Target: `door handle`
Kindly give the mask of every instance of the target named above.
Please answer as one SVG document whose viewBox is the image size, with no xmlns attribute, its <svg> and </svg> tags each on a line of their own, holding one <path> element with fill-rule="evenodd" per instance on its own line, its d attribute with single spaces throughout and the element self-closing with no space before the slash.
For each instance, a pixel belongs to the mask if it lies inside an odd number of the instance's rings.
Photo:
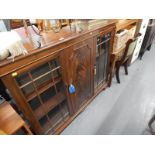
<svg viewBox="0 0 155 155">
<path fill-rule="evenodd" d="M 96 65 L 94 65 L 94 75 L 96 75 Z"/>
</svg>

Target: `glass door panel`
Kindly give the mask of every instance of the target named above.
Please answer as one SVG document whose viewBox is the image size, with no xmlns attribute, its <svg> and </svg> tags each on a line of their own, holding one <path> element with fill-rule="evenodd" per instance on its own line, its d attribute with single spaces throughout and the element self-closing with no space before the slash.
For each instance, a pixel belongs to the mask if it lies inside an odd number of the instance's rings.
<svg viewBox="0 0 155 155">
<path fill-rule="evenodd" d="M 99 36 L 97 37 L 96 52 L 96 62 L 94 66 L 95 73 L 94 74 L 94 86 L 96 90 L 101 84 L 102 84 L 106 81 L 107 71 L 107 65 L 108 55 L 110 43 L 111 34 L 109 32 L 108 34 Z"/>
</svg>

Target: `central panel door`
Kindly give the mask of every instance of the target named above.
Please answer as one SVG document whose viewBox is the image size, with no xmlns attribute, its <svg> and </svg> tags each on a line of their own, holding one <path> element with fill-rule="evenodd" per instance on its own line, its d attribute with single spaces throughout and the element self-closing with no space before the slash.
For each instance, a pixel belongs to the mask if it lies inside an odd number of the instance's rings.
<svg viewBox="0 0 155 155">
<path fill-rule="evenodd" d="M 63 64 L 65 67 L 64 71 L 65 73 L 65 78 L 67 91 L 71 101 L 72 102 L 73 110 L 76 111 L 81 108 L 82 105 L 91 97 L 92 93 L 92 62 L 93 43 L 93 39 L 88 39 L 69 47 L 64 50 L 63 56 L 62 58 Z M 69 92 L 69 88 L 71 87 L 75 87 L 75 92 Z"/>
</svg>

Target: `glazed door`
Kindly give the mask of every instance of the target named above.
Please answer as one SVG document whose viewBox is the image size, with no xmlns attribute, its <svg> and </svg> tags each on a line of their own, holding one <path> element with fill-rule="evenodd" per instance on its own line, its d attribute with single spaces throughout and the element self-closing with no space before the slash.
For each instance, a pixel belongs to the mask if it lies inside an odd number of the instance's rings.
<svg viewBox="0 0 155 155">
<path fill-rule="evenodd" d="M 39 134 L 51 134 L 55 133 L 60 126 L 70 117 L 71 113 L 70 105 L 66 97 L 66 93 L 64 90 L 64 85 L 61 70 L 61 66 L 59 62 L 59 57 L 55 57 L 55 58 L 50 59 L 46 62 L 37 65 L 37 66 L 30 68 L 24 72 L 20 73 L 16 72 L 16 75 L 13 80 L 15 84 L 16 90 L 19 90 L 20 94 L 21 94 L 20 99 L 21 97 L 22 107 L 20 107 L 24 110 L 28 109 L 29 113 L 32 113 L 30 114 L 26 113 L 26 115 L 29 119 L 30 122 L 33 117 L 35 119 L 35 123 L 32 123 L 31 125 L 36 133 Z M 36 123 L 39 127 L 36 128 L 35 125 Z"/>
<path fill-rule="evenodd" d="M 94 87 L 95 91 L 99 89 L 107 80 L 107 73 L 108 61 L 110 49 L 111 33 L 110 31 L 109 33 L 98 35 L 100 36 L 95 37 L 95 41 L 93 42 L 95 42 L 96 50 L 95 58 L 94 71 Z"/>
<path fill-rule="evenodd" d="M 92 93 L 92 68 L 91 64 L 92 60 L 93 40 L 94 39 L 88 39 L 69 47 L 66 49 L 64 51 L 62 55 L 62 60 L 63 66 L 65 66 L 64 72 L 66 81 L 66 86 L 68 93 L 69 96 L 71 100 L 74 111 L 77 111 L 84 103 L 86 101 L 91 97 Z M 70 92 L 70 88 L 73 87 L 74 87 L 75 91 L 74 89 L 73 92 Z"/>
</svg>

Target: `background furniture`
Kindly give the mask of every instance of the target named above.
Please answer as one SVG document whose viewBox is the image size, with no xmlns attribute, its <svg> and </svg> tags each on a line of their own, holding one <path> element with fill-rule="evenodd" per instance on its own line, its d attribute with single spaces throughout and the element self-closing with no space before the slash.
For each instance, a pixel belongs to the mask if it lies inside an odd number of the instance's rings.
<svg viewBox="0 0 155 155">
<path fill-rule="evenodd" d="M 61 26 L 62 27 L 70 25 L 71 20 L 69 19 L 59 19 Z"/>
<path fill-rule="evenodd" d="M 14 29 L 19 28 L 24 26 L 23 21 L 23 19 L 10 19 L 10 25 L 11 29 Z M 29 27 L 30 23 L 29 19 L 25 19 L 25 20 L 27 23 Z"/>
<path fill-rule="evenodd" d="M 138 58 L 139 54 L 143 41 L 146 31 L 149 20 L 147 19 L 142 19 L 139 23 L 138 28 L 139 26 L 138 31 L 138 32 L 142 35 L 138 38 L 136 47 L 134 51 L 131 59 L 131 63 L 132 63 Z"/>
<path fill-rule="evenodd" d="M 53 31 L 46 33 L 42 32 L 41 40 L 42 48 L 37 49 L 32 42 L 23 36 L 25 30 L 20 29 L 20 34 L 24 41 L 24 46 L 28 51 L 28 55 L 16 57 L 14 62 L 7 60 L 0 62 L 0 75 L 5 85 L 9 90 L 12 96 L 21 110 L 23 114 L 29 122 L 33 130 L 37 134 L 58 134 L 88 105 L 95 96 L 108 86 L 110 53 L 112 52 L 112 48 L 115 30 L 115 20 L 95 20 L 90 23 L 87 21 L 82 21 L 81 23 L 83 30 L 81 33 L 71 31 L 69 26 L 64 27 L 59 33 L 54 33 Z M 75 87 L 75 92 L 71 94 L 68 90 L 71 85 Z"/>
<path fill-rule="evenodd" d="M 118 59 L 116 62 L 116 79 L 118 83 L 120 83 L 119 72 L 121 65 L 123 65 L 125 70 L 125 74 L 128 75 L 128 65 L 131 58 L 131 56 L 132 56 L 136 46 L 138 39 L 138 37 L 142 34 L 138 34 L 137 37 L 136 37 L 132 39 L 130 39 L 127 41 L 125 51 L 119 61 Z"/>
<path fill-rule="evenodd" d="M 151 46 L 155 37 L 155 20 L 150 20 L 149 24 L 148 24 L 144 39 L 142 44 L 141 49 L 139 55 L 139 57 L 141 60 L 146 50 L 150 50 L 151 48 Z"/>
<path fill-rule="evenodd" d="M 120 59 L 120 58 L 122 55 L 125 49 L 125 45 L 123 46 L 119 49 L 115 50 L 113 47 L 113 53 L 112 51 L 110 58 L 111 56 L 110 60 L 110 64 L 109 77 L 109 86 L 111 86 L 112 78 L 115 72 L 115 64 L 118 59 Z M 139 21 L 138 19 L 131 20 L 127 19 L 129 20 L 117 20 L 116 25 L 116 30 L 115 34 L 116 33 L 121 30 L 123 29 L 127 29 L 129 27 L 131 28 L 133 26 L 138 26 L 136 25 L 140 22 Z"/>
<path fill-rule="evenodd" d="M 5 133 L 10 135 L 12 134 L 16 134 L 17 131 L 21 129 L 26 133 L 24 134 L 29 134 L 31 135 L 32 133 L 29 128 L 25 123 L 23 120 L 15 111 L 10 105 L 9 103 L 5 101 L 4 103 L 0 104 L 0 129 Z"/>
<path fill-rule="evenodd" d="M 152 126 L 155 120 L 155 113 L 150 120 L 148 124 L 149 127 L 152 134 L 155 135 L 155 131 L 153 130 Z"/>
</svg>

